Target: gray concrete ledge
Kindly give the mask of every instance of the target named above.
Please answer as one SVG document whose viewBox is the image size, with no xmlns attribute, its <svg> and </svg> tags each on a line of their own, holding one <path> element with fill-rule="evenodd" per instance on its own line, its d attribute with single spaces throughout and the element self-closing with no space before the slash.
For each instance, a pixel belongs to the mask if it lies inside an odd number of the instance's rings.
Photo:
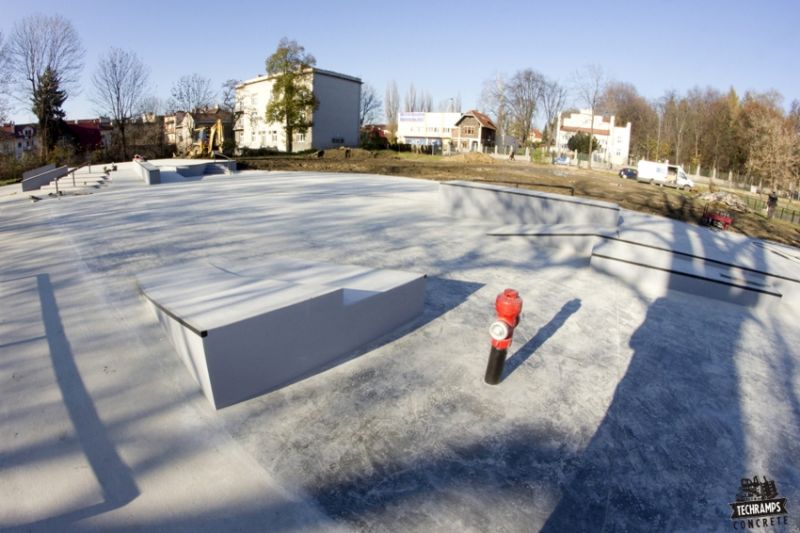
<svg viewBox="0 0 800 533">
<path fill-rule="evenodd" d="M 139 174 L 147 185 L 160 184 L 161 182 L 161 177 L 159 168 L 148 162 L 138 162 L 133 163 L 138 166 Z"/>
<path fill-rule="evenodd" d="M 195 164 L 179 165 L 175 167 L 175 171 L 183 177 L 197 177 L 206 175 L 223 174 L 229 174 L 237 170 L 236 162 L 232 160 L 230 161 L 224 161 L 202 162 Z"/>
<path fill-rule="evenodd" d="M 330 367 L 340 358 L 411 320 L 423 311 L 425 276 L 404 272 L 300 261 L 282 258 L 263 262 L 255 267 L 222 267 L 198 263 L 144 272 L 138 278 L 139 286 L 182 360 L 213 406 L 219 409 L 278 388 Z"/>
<path fill-rule="evenodd" d="M 507 224 L 590 224 L 605 227 L 617 227 L 619 219 L 619 207 L 615 204 L 561 195 L 494 185 L 457 181 L 440 183 L 440 199 L 443 210 L 446 214 L 456 217 L 476 218 Z"/>
</svg>

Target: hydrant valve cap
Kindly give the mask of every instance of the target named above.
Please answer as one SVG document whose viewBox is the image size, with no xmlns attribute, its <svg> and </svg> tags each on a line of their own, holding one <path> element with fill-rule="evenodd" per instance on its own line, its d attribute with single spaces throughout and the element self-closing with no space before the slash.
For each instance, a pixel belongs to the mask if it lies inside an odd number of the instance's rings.
<svg viewBox="0 0 800 533">
<path fill-rule="evenodd" d="M 492 339 L 499 341 L 508 338 L 510 332 L 508 324 L 502 321 L 497 321 L 492 323 L 489 329 L 490 335 Z"/>
</svg>

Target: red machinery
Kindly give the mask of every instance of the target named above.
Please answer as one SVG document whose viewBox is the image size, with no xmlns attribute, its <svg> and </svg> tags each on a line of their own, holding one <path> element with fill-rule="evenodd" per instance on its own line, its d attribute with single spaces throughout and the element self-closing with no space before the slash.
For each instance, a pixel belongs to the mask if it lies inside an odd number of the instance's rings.
<svg viewBox="0 0 800 533">
<path fill-rule="evenodd" d="M 702 224 L 717 228 L 725 231 L 732 223 L 734 219 L 733 215 L 729 212 L 721 210 L 717 210 L 707 204 L 704 209 L 701 219 Z"/>
</svg>

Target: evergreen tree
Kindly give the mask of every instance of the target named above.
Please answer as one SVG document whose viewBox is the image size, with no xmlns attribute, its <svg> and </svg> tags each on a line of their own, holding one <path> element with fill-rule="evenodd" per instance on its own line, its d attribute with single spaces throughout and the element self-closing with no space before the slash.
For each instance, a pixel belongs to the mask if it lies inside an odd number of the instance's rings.
<svg viewBox="0 0 800 533">
<path fill-rule="evenodd" d="M 38 86 L 32 96 L 33 104 L 32 111 L 37 116 L 39 128 L 39 134 L 43 159 L 47 159 L 50 151 L 58 140 L 65 114 L 62 107 L 66 99 L 66 93 L 59 88 L 59 80 L 54 70 L 48 66 L 38 80 Z"/>
<path fill-rule="evenodd" d="M 580 153 L 589 153 L 589 134 L 580 132 L 570 138 L 568 142 L 568 148 L 573 151 L 577 151 Z M 597 138 L 592 135 L 591 151 L 595 151 L 598 149 L 599 145 Z"/>
<path fill-rule="evenodd" d="M 318 105 L 311 86 L 313 73 L 311 69 L 316 63 L 315 58 L 309 54 L 295 41 L 284 37 L 279 43 L 276 51 L 266 61 L 267 74 L 273 78 L 272 96 L 266 110 L 267 122 L 278 122 L 284 124 L 287 146 L 287 152 L 291 153 L 293 148 L 293 134 L 304 133 L 312 126 L 311 115 Z"/>
</svg>

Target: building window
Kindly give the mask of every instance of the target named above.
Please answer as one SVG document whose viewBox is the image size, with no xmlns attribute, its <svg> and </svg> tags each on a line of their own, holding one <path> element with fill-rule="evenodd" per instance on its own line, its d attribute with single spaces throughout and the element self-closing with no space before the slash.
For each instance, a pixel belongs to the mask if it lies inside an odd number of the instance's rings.
<svg viewBox="0 0 800 533">
<path fill-rule="evenodd" d="M 334 144 L 344 144 L 344 138 L 339 137 L 335 137 L 331 139 L 331 142 Z"/>
<path fill-rule="evenodd" d="M 271 140 L 272 142 L 277 144 L 278 140 L 277 131 L 272 130 Z"/>
<path fill-rule="evenodd" d="M 296 140 L 299 142 L 305 142 L 306 140 L 306 134 L 304 133 L 300 133 L 296 134 Z"/>
</svg>

